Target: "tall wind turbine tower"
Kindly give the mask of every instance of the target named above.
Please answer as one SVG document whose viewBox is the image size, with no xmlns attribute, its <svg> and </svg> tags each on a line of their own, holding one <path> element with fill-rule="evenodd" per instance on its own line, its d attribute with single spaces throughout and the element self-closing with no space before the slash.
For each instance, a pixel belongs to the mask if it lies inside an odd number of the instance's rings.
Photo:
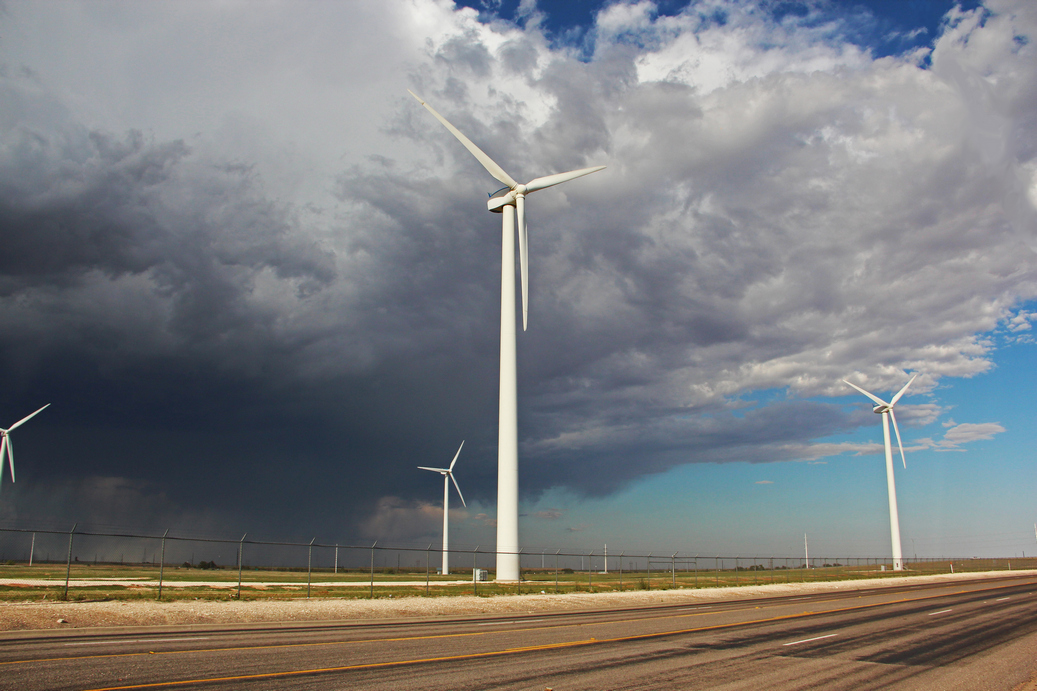
<svg viewBox="0 0 1037 691">
<path fill-rule="evenodd" d="M 449 523 L 448 519 L 449 511 L 449 491 L 450 481 L 452 481 L 461 499 L 463 506 L 467 506 L 456 480 L 452 473 L 455 464 L 463 447 L 464 441 L 462 441 L 461 445 L 448 468 L 417 467 L 417 468 L 435 472 L 439 472 L 444 478 L 443 523 L 442 566 L 441 573 L 446 576 L 449 572 Z"/>
<path fill-rule="evenodd" d="M 496 581 L 516 582 L 520 579 L 518 521 L 517 381 L 516 361 L 515 237 L 517 224 L 522 303 L 523 331 L 527 325 L 528 279 L 528 247 L 524 205 L 526 195 L 604 169 L 603 165 L 540 177 L 524 184 L 519 183 L 427 103 L 413 92 L 409 92 L 479 161 L 491 176 L 506 186 L 491 195 L 487 205 L 489 211 L 502 214 L 501 314 L 500 329 L 499 420 Z"/>
<path fill-rule="evenodd" d="M 845 380 L 844 382 L 866 396 L 874 402 L 873 412 L 882 416 L 886 467 L 893 563 L 894 572 L 903 570 L 903 561 L 895 487 L 893 465 L 889 427 L 890 419 L 892 421 L 905 470 L 906 464 L 900 435 L 893 409 L 896 403 L 906 391 L 917 376 L 916 373 L 908 382 L 888 403 L 859 387 Z"/>
</svg>

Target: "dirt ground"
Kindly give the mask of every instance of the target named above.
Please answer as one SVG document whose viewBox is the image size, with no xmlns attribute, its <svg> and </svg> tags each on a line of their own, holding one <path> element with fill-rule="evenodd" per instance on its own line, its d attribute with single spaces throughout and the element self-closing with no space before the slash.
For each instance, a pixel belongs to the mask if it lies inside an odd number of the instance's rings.
<svg viewBox="0 0 1037 691">
<path fill-rule="evenodd" d="M 487 614 L 529 614 L 541 612 L 609 609 L 658 604 L 670 604 L 767 597 L 796 593 L 812 593 L 892 587 L 921 583 L 950 582 L 1002 577 L 1008 574 L 1001 572 L 950 574 L 884 579 L 699 589 L 686 589 L 600 593 L 543 594 L 478 597 L 473 596 L 380 598 L 372 600 L 335 598 L 243 601 L 229 600 L 205 600 L 161 602 L 149 600 L 95 602 L 33 602 L 0 604 L 0 633 L 65 628 L 214 624 L 263 624 L 419 618 Z M 1037 571 L 1013 571 L 1013 575 L 1037 575 Z"/>
</svg>

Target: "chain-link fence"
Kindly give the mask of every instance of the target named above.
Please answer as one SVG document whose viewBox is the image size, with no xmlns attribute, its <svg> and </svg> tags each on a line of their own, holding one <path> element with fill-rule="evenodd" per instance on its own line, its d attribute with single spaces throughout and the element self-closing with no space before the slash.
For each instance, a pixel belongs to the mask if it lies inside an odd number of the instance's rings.
<svg viewBox="0 0 1037 691">
<path fill-rule="evenodd" d="M 1037 558 L 905 558 L 902 571 L 894 571 L 891 558 L 859 557 L 730 556 L 683 553 L 613 553 L 546 550 L 521 552 L 522 580 L 519 584 L 493 582 L 496 552 L 479 548 L 450 550 L 449 573 L 441 573 L 442 549 L 432 544 L 425 547 L 361 544 L 261 541 L 243 535 L 236 540 L 172 535 L 145 535 L 77 530 L 64 531 L 0 528 L 0 601 L 55 599 L 210 598 L 372 597 L 393 595 L 490 594 L 501 592 L 558 592 L 738 586 L 891 577 L 922 574 L 1037 569 Z"/>
</svg>

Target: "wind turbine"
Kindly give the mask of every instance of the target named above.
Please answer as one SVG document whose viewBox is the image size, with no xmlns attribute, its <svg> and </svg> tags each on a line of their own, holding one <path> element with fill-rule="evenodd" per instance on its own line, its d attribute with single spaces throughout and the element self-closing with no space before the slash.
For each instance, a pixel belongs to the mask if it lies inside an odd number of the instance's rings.
<svg viewBox="0 0 1037 691">
<path fill-rule="evenodd" d="M 446 468 L 418 467 L 421 469 L 440 473 L 444 476 L 443 525 L 443 535 L 442 574 L 446 576 L 449 572 L 449 556 L 448 547 L 449 543 L 448 530 L 449 496 L 449 487 L 450 481 L 452 481 L 461 499 L 463 505 L 466 506 L 463 496 L 452 472 L 464 442 L 463 440 L 448 469 Z"/>
<path fill-rule="evenodd" d="M 12 482 L 15 482 L 15 475 L 13 457 L 13 445 L 9 434 L 50 405 L 51 404 L 47 404 L 18 422 L 6 429 L 0 428 L 0 460 L 0 481 L 2 481 L 2 470 L 3 458 L 6 453 L 8 461 Z"/>
<path fill-rule="evenodd" d="M 873 412 L 882 416 L 885 452 L 892 549 L 894 571 L 903 571 L 903 562 L 895 488 L 892 454 L 889 430 L 889 421 L 892 421 L 904 467 L 906 470 L 906 460 L 904 456 L 902 444 L 893 408 L 917 376 L 916 373 L 908 382 L 888 403 L 859 387 L 845 380 L 842 381 L 874 401 Z"/>
<path fill-rule="evenodd" d="M 493 177 L 507 186 L 490 195 L 487 205 L 489 211 L 502 214 L 501 315 L 500 357 L 497 533 L 497 563 L 496 580 L 515 582 L 520 580 L 518 522 L 518 459 L 515 282 L 514 274 L 516 214 L 517 218 L 523 325 L 526 330 L 528 309 L 528 246 L 525 213 L 525 195 L 604 169 L 603 165 L 540 177 L 523 184 L 517 182 L 484 152 L 421 98 L 408 90 L 428 111 L 456 137 Z"/>
</svg>

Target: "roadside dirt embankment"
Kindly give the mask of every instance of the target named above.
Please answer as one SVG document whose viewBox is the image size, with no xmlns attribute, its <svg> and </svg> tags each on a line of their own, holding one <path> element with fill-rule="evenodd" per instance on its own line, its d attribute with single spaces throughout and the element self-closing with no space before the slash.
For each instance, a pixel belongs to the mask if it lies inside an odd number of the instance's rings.
<svg viewBox="0 0 1037 691">
<path fill-rule="evenodd" d="M 1035 571 L 1025 571 L 909 576 L 900 578 L 719 588 L 685 589 L 601 593 L 541 594 L 483 597 L 468 596 L 367 599 L 202 600 L 160 602 L 152 600 L 93 602 L 33 602 L 0 604 L 0 631 L 7 632 L 64 628 L 220 624 L 263 624 L 421 618 L 489 614 L 528 614 L 541 612 L 613 609 L 631 607 L 771 597 L 792 594 L 900 587 L 914 584 L 980 580 L 1010 576 L 1037 576 Z"/>
</svg>

